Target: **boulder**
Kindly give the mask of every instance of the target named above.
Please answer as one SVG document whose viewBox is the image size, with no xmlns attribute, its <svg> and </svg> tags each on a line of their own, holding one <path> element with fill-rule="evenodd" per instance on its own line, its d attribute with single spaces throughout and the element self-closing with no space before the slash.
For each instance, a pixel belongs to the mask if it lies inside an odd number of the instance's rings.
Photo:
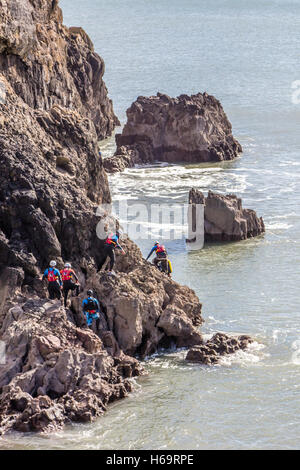
<svg viewBox="0 0 300 470">
<path fill-rule="evenodd" d="M 122 171 L 125 167 L 131 167 L 137 164 L 153 163 L 155 161 L 162 161 L 171 163 L 186 162 L 192 163 L 215 162 L 235 159 L 242 151 L 242 147 L 232 134 L 232 127 L 220 103 L 216 98 L 205 93 L 190 96 L 184 95 L 174 98 L 158 93 L 157 96 L 145 97 L 138 97 L 127 111 L 127 122 L 122 133 L 116 135 L 117 150 L 114 156 L 104 160 L 104 166 L 108 172 Z"/>
<path fill-rule="evenodd" d="M 235 195 L 231 194 L 227 195 L 222 195 L 209 191 L 207 197 L 200 191 L 193 188 L 189 194 L 189 204 L 204 204 L 204 235 L 206 243 L 207 242 L 240 241 L 263 234 L 265 231 L 265 226 L 262 217 L 259 218 L 254 210 L 242 208 L 242 200 Z M 189 244 L 193 241 L 189 239 Z"/>
<path fill-rule="evenodd" d="M 220 361 L 221 357 L 228 354 L 232 354 L 239 350 L 244 350 L 254 341 L 248 336 L 244 335 L 235 337 L 236 336 L 230 336 L 223 333 L 216 333 L 210 340 L 201 345 L 197 345 L 189 350 L 186 356 L 186 360 L 189 362 L 200 363 L 208 365 L 216 364 Z"/>
</svg>

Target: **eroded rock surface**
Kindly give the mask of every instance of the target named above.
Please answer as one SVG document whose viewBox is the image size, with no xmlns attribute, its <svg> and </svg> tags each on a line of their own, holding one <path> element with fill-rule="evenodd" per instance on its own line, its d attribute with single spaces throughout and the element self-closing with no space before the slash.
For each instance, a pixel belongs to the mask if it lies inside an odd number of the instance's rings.
<svg viewBox="0 0 300 470">
<path fill-rule="evenodd" d="M 2 327 L 1 336 L 6 345 L 6 363 L 0 366 L 0 434 L 12 429 L 24 432 L 48 432 L 62 428 L 66 422 L 91 422 L 105 411 L 108 403 L 127 396 L 132 389 L 133 384 L 130 378 L 140 375 L 143 371 L 137 360 L 127 356 L 119 349 L 114 351 L 113 357 L 105 349 L 102 340 L 88 329 L 82 329 L 75 326 L 72 315 L 69 320 L 59 301 L 40 300 L 36 298 L 18 304 L 9 310 Z"/>
<path fill-rule="evenodd" d="M 1 291 L 7 290 L 6 278 L 1 273 L 6 267 L 21 268 L 24 284 L 37 288 L 35 278 L 46 266 L 51 258 L 72 260 L 83 274 L 99 261 L 103 244 L 96 234 L 96 226 L 100 219 L 96 215 L 97 204 L 111 202 L 110 192 L 105 170 L 98 152 L 98 139 L 109 136 L 117 123 L 103 80 L 104 62 L 94 51 L 91 41 L 81 28 L 66 28 L 62 23 L 62 14 L 57 1 L 47 0 L 8 0 L 0 4 L 0 235 L 0 267 Z"/>
<path fill-rule="evenodd" d="M 140 374 L 142 369 L 133 355 L 145 356 L 170 345 L 190 347 L 204 343 L 198 327 L 201 323 L 201 305 L 195 293 L 187 287 L 180 286 L 142 259 L 141 251 L 129 240 L 122 240 L 127 255 L 117 253 L 116 278 L 99 271 L 104 262 L 103 241 L 97 237 L 96 228 L 100 219 L 104 218 L 103 210 L 96 215 L 97 204 L 110 202 L 110 192 L 102 160 L 98 154 L 98 139 L 109 135 L 116 122 L 103 80 L 104 64 L 94 51 L 90 40 L 81 28 L 66 29 L 62 24 L 62 16 L 56 0 L 8 0 L 0 4 L 0 93 L 0 129 L 0 339 L 6 343 L 6 360 L 0 367 L 0 432 L 11 430 L 48 432 L 62 427 L 65 423 L 73 421 L 88 422 L 101 415 L 111 401 L 125 396 L 133 388 L 130 378 Z M 45 285 L 40 280 L 42 272 L 52 258 L 56 259 L 60 270 L 64 261 L 71 261 L 80 279 L 82 291 L 78 298 L 72 298 L 71 308 L 64 310 L 57 301 L 47 301 Z M 87 288 L 93 288 L 103 311 L 99 327 L 93 326 L 94 331 L 87 330 L 81 311 L 81 302 Z"/>
<path fill-rule="evenodd" d="M 200 191 L 193 188 L 189 194 L 189 204 L 204 204 L 204 222 L 205 242 L 239 241 L 260 235 L 265 232 L 265 226 L 262 217 L 259 218 L 254 210 L 250 209 L 244 209 L 242 206 L 242 200 L 235 195 L 231 194 L 227 195 L 222 195 L 209 191 L 207 197 Z"/>
<path fill-rule="evenodd" d="M 140 259 L 135 269 L 128 273 L 119 272 L 117 277 L 111 277 L 104 273 L 91 278 L 91 286 L 98 296 L 106 315 L 108 329 L 113 332 L 119 346 L 126 354 L 133 355 L 137 354 L 142 357 L 152 354 L 161 348 L 167 348 L 173 345 L 179 347 L 189 347 L 202 342 L 202 337 L 197 327 L 203 322 L 201 315 L 201 305 L 198 298 L 190 288 L 180 285 L 173 281 L 166 275 L 161 273 L 154 267 Z"/>
<path fill-rule="evenodd" d="M 91 40 L 82 28 L 67 28 L 62 23 L 63 19 L 61 10 L 58 5 L 58 0 L 6 0 L 0 4 L 0 72 L 4 74 L 15 92 L 32 109 L 49 110 L 56 105 L 78 112 L 82 119 L 86 117 L 92 120 L 99 138 L 105 138 L 111 134 L 118 121 L 113 111 L 112 103 L 107 94 L 106 86 L 102 79 L 105 69 L 104 61 L 95 51 Z"/>
<path fill-rule="evenodd" d="M 232 127 L 220 103 L 216 98 L 205 93 L 190 96 L 184 95 L 174 98 L 158 93 L 157 96 L 145 97 L 139 97 L 127 111 L 127 122 L 121 135 L 116 135 L 117 150 L 114 157 L 107 158 L 104 163 L 107 172 L 121 171 L 125 168 L 140 164 L 151 163 L 155 161 L 176 162 L 190 162 L 194 163 L 209 162 L 215 162 L 234 159 L 242 150 L 241 146 L 232 134 Z"/>
<path fill-rule="evenodd" d="M 189 350 L 185 359 L 190 362 L 200 363 L 208 365 L 212 365 L 218 363 L 223 355 L 232 354 L 240 350 L 245 350 L 253 341 L 249 336 L 243 335 L 236 337 L 227 335 L 223 333 L 216 333 L 210 340 L 206 342 L 201 345 L 197 345 Z"/>
</svg>

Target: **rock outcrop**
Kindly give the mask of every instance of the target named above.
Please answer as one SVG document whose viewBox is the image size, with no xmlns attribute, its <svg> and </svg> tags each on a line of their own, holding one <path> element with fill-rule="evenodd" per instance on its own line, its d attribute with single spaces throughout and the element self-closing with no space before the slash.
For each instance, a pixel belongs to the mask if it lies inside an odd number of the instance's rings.
<svg viewBox="0 0 300 470">
<path fill-rule="evenodd" d="M 204 237 L 206 242 L 240 241 L 263 234 L 265 231 L 265 226 L 262 217 L 259 218 L 254 210 L 250 209 L 244 209 L 242 206 L 242 200 L 235 195 L 230 194 L 225 196 L 209 191 L 207 197 L 200 191 L 193 188 L 189 194 L 189 204 L 204 204 Z"/>
<path fill-rule="evenodd" d="M 74 260 L 84 272 L 99 259 L 102 245 L 95 233 L 99 218 L 95 216 L 97 204 L 110 202 L 110 192 L 106 174 L 98 150 L 98 139 L 110 135 L 117 122 L 102 78 L 104 71 L 104 61 L 95 53 L 91 42 L 82 29 L 74 28 L 69 29 L 62 25 L 62 14 L 55 0 L 21 0 L 17 2 L 9 0 L 0 5 L 0 187 L 0 272 L 8 266 L 22 268 L 25 284 L 32 285 L 35 277 L 51 258 Z"/>
<path fill-rule="evenodd" d="M 201 304 L 193 291 L 176 283 L 145 261 L 138 247 L 128 239 L 121 240 L 127 255 L 117 254 L 116 277 L 110 277 L 100 270 L 104 264 L 103 239 L 98 237 L 97 228 L 100 220 L 105 228 L 113 220 L 97 205 L 111 202 L 107 177 L 98 150 L 98 139 L 108 136 L 117 122 L 102 79 L 104 68 L 103 60 L 94 52 L 91 41 L 81 28 L 65 28 L 62 24 L 62 15 L 56 0 L 8 0 L 0 4 L 0 295 L 0 339 L 6 345 L 6 358 L 2 361 L 0 343 L 0 434 L 10 430 L 47 432 L 58 429 L 68 422 L 89 422 L 101 415 L 110 401 L 125 397 L 132 388 L 132 378 L 142 373 L 142 368 L 133 356 L 144 357 L 172 344 L 178 347 L 193 347 L 204 343 L 198 327 L 202 322 Z M 58 301 L 46 301 L 46 291 L 40 275 L 53 257 L 61 270 L 64 261 L 71 261 L 80 279 L 82 291 L 79 297 L 72 299 L 70 308 L 63 309 Z M 92 287 L 100 301 L 102 313 L 100 323 L 93 326 L 93 331 L 87 330 L 81 311 L 81 304 L 85 289 Z M 225 151 L 230 140 L 224 137 L 220 152 Z M 219 105 L 212 101 L 211 106 L 220 110 Z M 211 99 L 203 94 L 203 103 Z"/>
<path fill-rule="evenodd" d="M 190 349 L 187 354 L 186 359 L 187 361 L 196 363 L 200 363 L 208 365 L 212 365 L 217 364 L 220 360 L 222 356 L 235 353 L 239 350 L 245 350 L 253 341 L 249 336 L 243 335 L 236 337 L 227 335 L 223 333 L 217 333 L 208 341 L 201 345 L 196 346 Z"/>
<path fill-rule="evenodd" d="M 182 95 L 177 98 L 171 98 L 158 92 L 157 96 L 147 97 L 139 97 L 127 111 L 127 122 L 121 135 L 116 135 L 117 148 L 115 156 L 105 159 L 104 164 L 108 172 L 122 171 L 126 167 L 158 161 L 170 162 L 174 163 L 181 162 L 199 163 L 204 162 L 217 162 L 225 160 L 232 160 L 242 152 L 241 146 L 232 134 L 232 127 L 220 103 L 216 98 L 205 93 L 190 96 Z"/>
<path fill-rule="evenodd" d="M 90 330 L 76 327 L 72 315 L 67 316 L 59 301 L 40 300 L 36 298 L 21 302 L 9 310 L 2 327 L 1 336 L 6 345 L 6 360 L 4 365 L 0 366 L 0 434 L 12 430 L 27 432 L 39 431 L 44 433 L 62 428 L 68 422 L 91 422 L 102 414 L 106 409 L 108 404 L 117 399 L 126 397 L 133 387 L 132 378 L 144 372 L 137 360 L 124 354 L 116 344 L 113 357 L 104 348 L 103 341 Z M 107 343 L 110 333 L 103 331 L 103 338 Z"/>
<path fill-rule="evenodd" d="M 82 28 L 67 28 L 62 23 L 62 13 L 57 0 L 6 0 L 0 4 L 0 71 L 6 78 L 15 92 L 30 108 L 48 111 L 57 106 L 79 112 L 82 121 L 86 117 L 92 120 L 100 140 L 112 134 L 114 128 L 119 122 L 113 111 L 112 103 L 107 94 L 106 86 L 102 79 L 105 69 L 104 60 L 95 53 L 92 42 Z"/>
<path fill-rule="evenodd" d="M 113 221 L 98 205 L 111 202 L 107 176 L 98 153 L 98 139 L 108 136 L 117 122 L 102 79 L 104 68 L 103 60 L 94 53 L 90 38 L 79 28 L 66 29 L 62 24 L 61 11 L 53 0 L 10 0 L 0 5 L 0 316 L 0 340 L 6 344 L 6 362 L 0 365 L 0 432 L 12 429 L 24 431 L 47 431 L 59 428 L 69 421 L 90 421 L 100 415 L 111 400 L 124 397 L 133 388 L 129 378 L 142 372 L 138 362 L 127 355 L 143 357 L 171 344 L 190 347 L 203 341 L 197 327 L 202 322 L 200 301 L 193 291 L 174 282 L 144 261 L 138 248 L 128 239 L 122 241 L 126 251 L 126 256 L 117 255 L 117 278 L 110 278 L 104 273 L 97 273 L 104 263 L 103 239 L 98 238 L 97 229 L 99 221 Z M 40 275 L 53 257 L 61 270 L 64 261 L 71 261 L 79 276 L 82 289 L 81 297 L 72 299 L 71 309 L 63 310 L 58 302 L 49 302 Z M 102 307 L 101 323 L 92 331 L 86 330 L 80 304 L 86 287 L 94 288 Z"/>
<path fill-rule="evenodd" d="M 140 258 L 135 269 L 126 273 L 119 272 L 117 277 L 107 276 L 104 272 L 90 278 L 90 284 L 101 300 L 102 308 L 106 315 L 107 327 L 112 332 L 122 350 L 128 355 L 137 355 L 143 358 L 162 348 L 168 348 L 172 346 L 181 347 L 188 347 L 202 343 L 202 336 L 197 328 L 203 321 L 201 314 L 201 305 L 196 295 L 190 288 L 180 285 L 173 281 L 166 275 L 159 272 L 155 267 Z"/>
</svg>

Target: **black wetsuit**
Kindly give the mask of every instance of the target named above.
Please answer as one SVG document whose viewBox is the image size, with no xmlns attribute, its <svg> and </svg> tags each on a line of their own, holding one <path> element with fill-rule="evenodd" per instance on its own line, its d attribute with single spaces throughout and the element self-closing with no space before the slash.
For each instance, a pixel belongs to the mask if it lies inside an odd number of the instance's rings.
<svg viewBox="0 0 300 470">
<path fill-rule="evenodd" d="M 74 277 L 75 281 L 79 282 L 78 281 L 78 278 L 73 270 L 74 269 L 66 269 L 61 271 L 62 280 L 63 279 L 64 279 L 64 271 L 67 271 L 67 275 L 68 273 L 70 277 L 70 279 L 64 280 L 63 281 L 64 304 L 65 308 L 67 306 L 67 302 L 69 291 L 76 291 L 76 296 L 80 295 L 79 294 L 79 285 L 74 282 L 72 278 Z"/>
<path fill-rule="evenodd" d="M 48 288 L 49 298 L 52 300 L 57 299 L 61 299 L 61 288 L 60 288 L 62 284 L 60 273 L 56 268 L 51 268 L 51 267 L 46 269 L 43 276 L 43 280 L 46 279 L 48 280 Z"/>
<path fill-rule="evenodd" d="M 106 268 L 107 270 L 112 271 L 114 266 L 116 257 L 115 256 L 115 248 L 117 248 L 122 251 L 123 251 L 123 249 L 118 242 L 119 237 L 115 235 L 116 236 L 111 236 L 107 238 L 104 246 L 104 250 L 105 262 L 108 256 L 110 259 L 109 268 Z"/>
</svg>

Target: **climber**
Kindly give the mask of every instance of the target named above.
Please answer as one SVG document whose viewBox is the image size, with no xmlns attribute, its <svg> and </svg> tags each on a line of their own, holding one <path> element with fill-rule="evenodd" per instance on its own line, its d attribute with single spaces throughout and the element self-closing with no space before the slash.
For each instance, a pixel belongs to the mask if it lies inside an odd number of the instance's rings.
<svg viewBox="0 0 300 470">
<path fill-rule="evenodd" d="M 70 290 L 75 292 L 76 296 L 80 295 L 79 294 L 79 288 L 80 286 L 78 278 L 72 267 L 70 263 L 65 263 L 64 268 L 64 269 L 60 271 L 61 276 L 63 284 L 64 304 L 65 308 L 67 305 L 67 301 L 68 295 Z"/>
<path fill-rule="evenodd" d="M 167 251 L 164 245 L 162 245 L 157 241 L 156 241 L 147 258 L 145 259 L 147 260 L 151 257 L 154 252 L 156 253 L 156 257 L 154 258 L 153 263 L 156 267 L 160 267 L 158 265 L 160 262 L 162 266 L 163 264 L 163 271 L 169 275 L 170 277 L 172 270 L 171 264 L 168 258 Z"/>
<path fill-rule="evenodd" d="M 108 256 L 110 258 L 110 262 L 108 272 L 109 274 L 113 274 L 113 269 L 115 262 L 115 251 L 114 253 L 115 248 L 118 248 L 124 255 L 125 253 L 124 249 L 120 246 L 119 242 L 119 238 L 120 238 L 119 232 L 115 232 L 117 233 L 115 235 L 111 234 L 107 237 L 105 242 L 104 251 L 105 260 L 106 260 Z"/>
<path fill-rule="evenodd" d="M 51 300 L 57 298 L 57 299 L 61 299 L 62 280 L 61 277 L 60 273 L 58 269 L 56 269 L 56 261 L 51 260 L 53 261 L 50 261 L 50 267 L 46 269 L 43 275 L 42 280 L 48 279 L 48 287 L 49 297 Z"/>
<path fill-rule="evenodd" d="M 96 324 L 97 330 L 99 327 L 99 323 L 100 319 L 99 315 L 100 311 L 100 307 L 99 303 L 97 299 L 93 297 L 93 291 L 88 289 L 87 294 L 87 298 L 83 300 L 82 306 L 83 310 L 83 313 L 86 318 L 87 324 L 88 327 L 92 327 L 93 319 L 96 319 Z"/>
</svg>

